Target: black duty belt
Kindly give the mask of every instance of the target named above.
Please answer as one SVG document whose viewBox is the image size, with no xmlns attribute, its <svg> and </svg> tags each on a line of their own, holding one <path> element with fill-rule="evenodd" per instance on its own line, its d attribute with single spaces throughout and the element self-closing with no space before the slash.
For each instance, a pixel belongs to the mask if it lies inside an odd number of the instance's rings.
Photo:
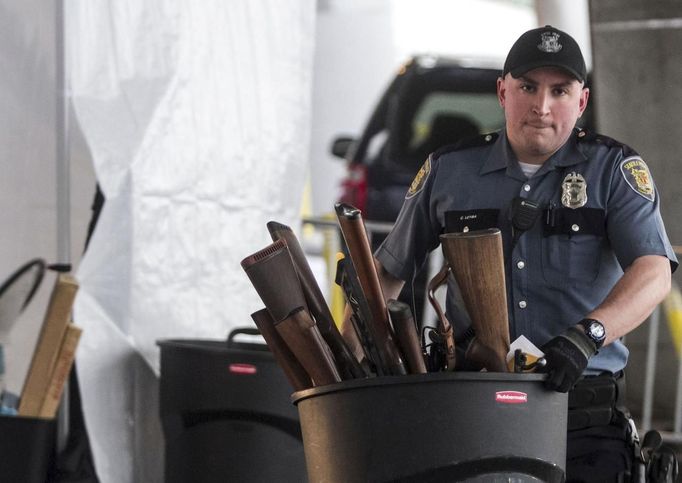
<svg viewBox="0 0 682 483">
<path fill-rule="evenodd" d="M 620 373 L 616 375 L 608 374 L 583 378 L 577 382 L 574 388 L 569 392 L 568 405 L 568 431 L 591 427 L 609 425 L 615 420 L 617 408 L 624 406 L 625 394 L 625 381 L 623 375 Z"/>
</svg>

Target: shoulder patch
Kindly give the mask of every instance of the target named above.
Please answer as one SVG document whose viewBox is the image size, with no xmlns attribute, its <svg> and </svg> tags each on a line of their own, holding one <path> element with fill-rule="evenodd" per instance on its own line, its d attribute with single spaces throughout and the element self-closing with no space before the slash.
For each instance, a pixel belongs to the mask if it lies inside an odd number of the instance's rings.
<svg viewBox="0 0 682 483">
<path fill-rule="evenodd" d="M 647 165 L 639 156 L 632 156 L 621 161 L 620 165 L 620 169 L 623 176 L 628 185 L 637 193 L 646 199 L 653 202 L 655 198 L 655 193 L 652 179 Z"/>
<path fill-rule="evenodd" d="M 433 153 L 434 159 L 450 152 L 489 145 L 496 141 L 499 136 L 499 132 L 494 132 L 492 133 L 484 134 L 467 138 L 464 139 L 456 143 L 447 145 L 440 148 Z"/>
<path fill-rule="evenodd" d="M 411 198 L 421 191 L 424 186 L 425 182 L 429 175 L 431 171 L 431 156 L 429 156 L 424 163 L 417 173 L 410 186 L 408 190 L 406 195 L 406 199 Z"/>
</svg>

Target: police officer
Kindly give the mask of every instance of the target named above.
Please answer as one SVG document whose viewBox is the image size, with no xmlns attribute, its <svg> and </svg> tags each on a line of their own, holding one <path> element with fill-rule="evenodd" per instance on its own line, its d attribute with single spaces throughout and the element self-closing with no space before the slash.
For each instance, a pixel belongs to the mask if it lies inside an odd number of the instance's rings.
<svg viewBox="0 0 682 483">
<path fill-rule="evenodd" d="M 396 298 L 402 286 L 424 262 L 428 253 L 439 245 L 439 234 L 497 227 L 503 236 L 511 340 L 523 334 L 546 353 L 548 386 L 562 393 L 584 384 L 606 385 L 607 400 L 596 402 L 608 411 L 591 411 L 590 403 L 583 407 L 578 387 L 575 392 L 577 422 L 569 424 L 567 481 L 614 481 L 629 470 L 632 458 L 627 420 L 621 413 L 622 387 L 620 380 L 629 352 L 619 339 L 641 324 L 670 290 L 671 272 L 678 266 L 659 212 L 660 199 L 646 162 L 630 147 L 611 139 L 575 127 L 587 105 L 590 91 L 585 85 L 586 69 L 580 47 L 570 35 L 548 25 L 525 33 L 512 46 L 497 84 L 497 96 L 505 114 L 505 129 L 432 152 L 412 184 L 394 228 L 375 254 L 385 297 Z M 446 303 L 448 316 L 459 336 L 470 324 L 461 302 L 454 281 L 450 281 Z M 520 215 L 533 223 L 516 223 Z"/>
</svg>

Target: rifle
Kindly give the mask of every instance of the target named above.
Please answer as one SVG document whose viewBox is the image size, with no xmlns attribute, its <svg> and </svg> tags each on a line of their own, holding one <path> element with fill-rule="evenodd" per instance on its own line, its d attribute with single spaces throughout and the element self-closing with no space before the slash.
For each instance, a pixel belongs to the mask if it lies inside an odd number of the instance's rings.
<svg viewBox="0 0 682 483">
<path fill-rule="evenodd" d="M 445 258 L 459 286 L 467 310 L 470 316 L 477 340 L 475 350 L 470 355 L 488 360 L 476 360 L 490 371 L 506 372 L 506 356 L 509 350 L 509 334 L 503 250 L 500 230 L 495 228 L 459 233 L 449 233 L 440 235 Z"/>
<path fill-rule="evenodd" d="M 357 275 L 351 262 L 340 253 L 338 257 L 335 283 L 341 287 L 344 293 L 350 313 L 345 314 L 345 319 L 352 324 L 353 334 L 357 339 L 363 352 L 362 363 L 370 371 L 380 376 L 384 374 L 374 337 L 367 321 L 371 319 L 371 313 L 366 299 L 361 289 Z"/>
<path fill-rule="evenodd" d="M 355 357 L 346 345 L 333 320 L 332 316 L 296 236 L 290 227 L 270 220 L 266 225 L 274 242 L 280 239 L 285 240 L 303 292 L 310 313 L 314 319 L 322 336 L 332 352 L 344 379 L 359 378 L 365 378 L 366 374 Z"/>
<path fill-rule="evenodd" d="M 387 301 L 387 306 L 399 346 L 406 359 L 409 373 L 414 374 L 422 374 L 427 372 L 427 371 L 414 319 L 409 305 L 397 300 L 391 299 Z"/>
<path fill-rule="evenodd" d="M 298 391 L 312 387 L 313 385 L 308 374 L 291 351 L 275 328 L 275 324 L 267 309 L 264 308 L 250 315 L 274 356 L 294 390 Z"/>
<path fill-rule="evenodd" d="M 341 378 L 329 348 L 322 338 L 317 327 L 307 311 L 303 293 L 285 241 L 281 239 L 242 260 L 241 264 L 272 318 L 276 329 L 316 385 L 328 384 L 334 382 L 339 382 Z"/>
<path fill-rule="evenodd" d="M 385 301 L 374 262 L 369 242 L 360 210 L 350 205 L 343 203 L 336 203 L 335 208 L 342 234 L 344 239 L 362 291 L 367 302 L 371 313 L 371 318 L 366 322 L 370 328 L 380 359 L 377 363 L 381 365 L 382 371 L 386 374 L 401 375 L 406 373 L 405 367 L 399 351 L 394 341 Z"/>
</svg>

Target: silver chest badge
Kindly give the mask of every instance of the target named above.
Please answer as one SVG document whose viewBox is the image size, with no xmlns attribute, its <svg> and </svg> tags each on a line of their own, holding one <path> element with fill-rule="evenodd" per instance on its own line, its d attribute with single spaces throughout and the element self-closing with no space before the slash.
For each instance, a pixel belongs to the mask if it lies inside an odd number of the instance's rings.
<svg viewBox="0 0 682 483">
<path fill-rule="evenodd" d="M 582 207 L 586 204 L 587 200 L 586 182 L 584 178 L 580 173 L 572 172 L 564 178 L 562 185 L 562 192 L 561 201 L 562 205 L 568 208 L 574 209 Z"/>
<path fill-rule="evenodd" d="M 558 41 L 560 35 L 555 32 L 543 32 L 541 35 L 541 43 L 537 46 L 540 51 L 550 53 L 556 53 L 560 51 L 563 47 Z"/>
</svg>

